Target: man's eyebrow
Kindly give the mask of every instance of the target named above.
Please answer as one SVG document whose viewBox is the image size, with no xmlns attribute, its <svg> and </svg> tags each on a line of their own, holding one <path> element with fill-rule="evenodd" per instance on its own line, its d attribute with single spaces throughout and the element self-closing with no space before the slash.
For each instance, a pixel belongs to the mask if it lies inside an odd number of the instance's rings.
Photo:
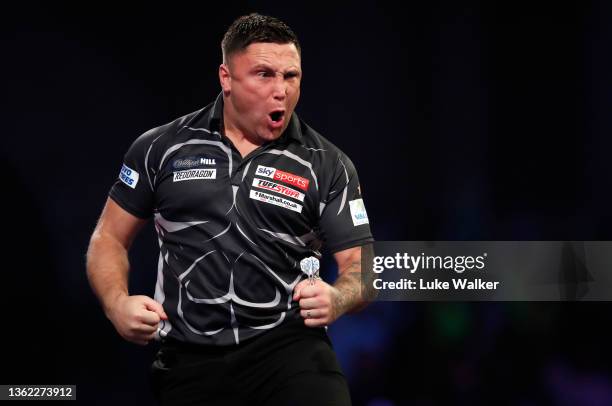
<svg viewBox="0 0 612 406">
<path fill-rule="evenodd" d="M 251 68 L 253 71 L 258 70 L 264 69 L 267 70 L 276 71 L 276 69 L 270 65 L 265 64 L 261 63 L 259 63 Z M 285 73 L 297 73 L 299 74 L 301 72 L 299 68 L 295 67 L 289 67 L 286 71 Z"/>
<path fill-rule="evenodd" d="M 272 66 L 266 64 L 260 63 L 259 63 L 253 67 L 252 70 L 263 69 L 270 70 L 274 70 Z"/>
</svg>

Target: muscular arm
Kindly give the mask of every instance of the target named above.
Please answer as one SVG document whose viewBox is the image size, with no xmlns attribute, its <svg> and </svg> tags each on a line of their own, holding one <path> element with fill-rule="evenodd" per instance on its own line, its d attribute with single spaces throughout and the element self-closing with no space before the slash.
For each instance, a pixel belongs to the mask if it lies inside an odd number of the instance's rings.
<svg viewBox="0 0 612 406">
<path fill-rule="evenodd" d="M 339 276 L 333 285 L 337 290 L 337 294 L 333 296 L 333 307 L 336 318 L 345 313 L 354 313 L 359 311 L 366 307 L 373 298 L 367 283 L 362 286 L 362 254 L 366 259 L 372 250 L 372 245 L 366 245 L 362 247 L 356 247 L 341 251 L 334 254 L 335 259 L 338 265 Z M 364 274 L 364 279 L 368 279 L 369 274 Z"/>
<path fill-rule="evenodd" d="M 128 341 L 144 345 L 153 338 L 160 320 L 167 318 L 161 305 L 148 296 L 129 296 L 128 285 L 128 276 L 129 270 L 128 251 L 135 236 L 146 222 L 125 211 L 112 200 L 108 199 L 101 216 L 91 238 L 87 254 L 87 274 L 90 285 L 101 304 L 105 314 L 113 324 L 120 335 Z"/>
<path fill-rule="evenodd" d="M 108 199 L 101 216 L 91 238 L 87 254 L 87 274 L 90 285 L 103 306 L 105 313 L 107 313 L 117 298 L 128 295 L 128 274 L 129 270 L 128 251 L 134 237 L 146 222 L 133 216 L 121 209 L 113 200 Z"/>
</svg>

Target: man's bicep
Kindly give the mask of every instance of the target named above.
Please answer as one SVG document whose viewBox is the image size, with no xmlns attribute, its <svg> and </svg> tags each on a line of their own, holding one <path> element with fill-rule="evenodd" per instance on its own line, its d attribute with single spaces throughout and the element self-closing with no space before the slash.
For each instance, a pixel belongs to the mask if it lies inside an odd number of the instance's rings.
<svg viewBox="0 0 612 406">
<path fill-rule="evenodd" d="M 117 204 L 110 196 L 107 200 L 93 235 L 100 237 L 109 237 L 116 240 L 127 249 L 128 249 L 137 233 L 144 225 L 148 220 L 137 217 L 127 211 Z"/>
</svg>

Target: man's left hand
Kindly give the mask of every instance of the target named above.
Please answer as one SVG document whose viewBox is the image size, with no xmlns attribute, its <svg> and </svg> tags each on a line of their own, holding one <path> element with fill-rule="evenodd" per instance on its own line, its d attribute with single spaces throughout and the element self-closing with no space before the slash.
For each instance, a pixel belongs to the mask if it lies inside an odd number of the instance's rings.
<svg viewBox="0 0 612 406">
<path fill-rule="evenodd" d="M 336 299 L 341 293 L 337 289 L 320 279 L 314 279 L 315 283 L 311 284 L 310 280 L 306 279 L 298 283 L 294 290 L 293 300 L 298 301 L 301 309 L 300 313 L 304 320 L 305 325 L 309 327 L 321 327 L 329 325 L 335 321 L 340 315 L 335 307 Z"/>
</svg>

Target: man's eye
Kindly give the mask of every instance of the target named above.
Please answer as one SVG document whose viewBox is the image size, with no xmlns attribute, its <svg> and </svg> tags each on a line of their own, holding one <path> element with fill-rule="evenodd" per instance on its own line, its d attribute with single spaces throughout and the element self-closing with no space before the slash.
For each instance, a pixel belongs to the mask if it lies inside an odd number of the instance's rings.
<svg viewBox="0 0 612 406">
<path fill-rule="evenodd" d="M 265 71 L 261 71 L 257 73 L 257 76 L 262 77 L 266 77 L 270 76 L 270 73 Z"/>
</svg>

